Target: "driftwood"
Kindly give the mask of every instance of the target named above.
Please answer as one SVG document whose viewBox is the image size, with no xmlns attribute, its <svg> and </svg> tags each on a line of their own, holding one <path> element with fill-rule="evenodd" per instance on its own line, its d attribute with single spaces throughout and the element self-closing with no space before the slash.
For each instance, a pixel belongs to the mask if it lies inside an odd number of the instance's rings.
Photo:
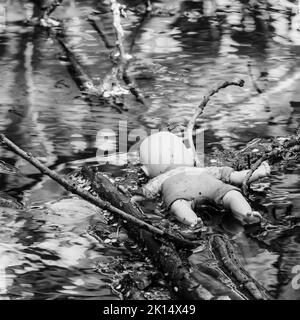
<svg viewBox="0 0 300 320">
<path fill-rule="evenodd" d="M 96 93 L 96 90 L 93 84 L 93 83 L 92 79 L 88 76 L 84 69 L 81 65 L 76 58 L 76 57 L 72 51 L 61 37 L 57 36 L 56 35 L 56 39 L 63 49 L 73 69 L 75 77 L 79 82 L 78 83 L 79 87 L 83 92 L 90 93 L 94 90 L 94 93 Z"/>
</svg>

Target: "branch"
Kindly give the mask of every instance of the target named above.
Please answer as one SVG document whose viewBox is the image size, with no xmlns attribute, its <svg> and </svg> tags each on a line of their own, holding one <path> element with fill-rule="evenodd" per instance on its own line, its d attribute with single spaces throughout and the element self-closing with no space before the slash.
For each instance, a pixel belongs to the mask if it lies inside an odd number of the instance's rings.
<svg viewBox="0 0 300 320">
<path fill-rule="evenodd" d="M 114 4 L 112 0 L 113 23 L 117 39 L 116 44 L 118 51 L 119 57 L 114 56 L 113 51 L 109 56 L 112 62 L 116 65 L 117 69 L 117 75 L 116 80 L 118 83 L 121 78 L 127 86 L 132 95 L 134 95 L 139 102 L 149 109 L 149 106 L 147 100 L 142 92 L 138 87 L 136 83 L 134 78 L 129 74 L 128 70 L 130 63 L 131 59 L 131 55 L 135 42 L 137 36 L 140 30 L 149 16 L 149 10 L 144 14 L 139 24 L 135 30 L 133 36 L 131 43 L 129 47 L 129 54 L 126 53 L 123 43 L 123 37 L 124 33 L 123 29 L 121 25 L 120 16 L 120 9 L 122 9 L 122 6 Z M 97 32 L 105 44 L 107 49 L 110 50 L 115 47 L 111 42 L 104 32 L 99 24 L 100 21 L 96 21 L 91 15 L 87 18 L 93 27 Z"/>
<path fill-rule="evenodd" d="M 115 30 L 117 38 L 117 42 L 116 43 L 119 50 L 121 61 L 125 61 L 128 60 L 128 56 L 126 54 L 125 49 L 123 43 L 124 31 L 121 24 L 121 15 L 120 13 L 123 8 L 117 1 L 118 0 L 111 0 L 111 7 L 113 15 L 113 23 Z"/>
<path fill-rule="evenodd" d="M 210 99 L 210 97 L 219 92 L 220 90 L 232 85 L 243 87 L 244 85 L 244 80 L 239 79 L 231 82 L 226 81 L 219 85 L 215 88 L 210 91 L 207 96 L 204 96 L 202 101 L 200 105 L 196 108 L 195 112 L 189 122 L 187 126 L 187 131 L 189 143 L 194 155 L 194 159 L 196 163 L 197 166 L 200 166 L 200 162 L 197 156 L 197 155 L 193 140 L 193 130 L 195 126 L 197 118 L 202 114 L 204 110 Z"/>
<path fill-rule="evenodd" d="M 222 259 L 221 260 L 225 267 L 231 275 L 233 275 L 238 282 L 242 286 L 251 294 L 254 299 L 259 300 L 264 300 L 268 299 L 268 295 L 261 289 L 244 268 L 240 262 L 234 248 L 230 242 L 224 238 L 219 235 L 215 235 L 213 238 L 213 245 L 216 250 Z"/>
<path fill-rule="evenodd" d="M 98 95 L 97 89 L 94 85 L 92 80 L 89 76 L 84 70 L 80 63 L 77 60 L 74 53 L 72 51 L 67 44 L 62 38 L 55 34 L 55 37 L 58 43 L 60 44 L 64 51 L 70 63 L 74 70 L 77 79 L 80 80 L 80 83 L 82 87 L 80 89 L 89 94 L 93 94 Z"/>
<path fill-rule="evenodd" d="M 101 200 L 100 198 L 92 196 L 91 194 L 77 186 L 75 182 L 69 180 L 61 177 L 55 172 L 51 170 L 43 164 L 31 154 L 27 153 L 20 148 L 7 138 L 4 134 L 0 134 L 0 142 L 4 145 L 10 150 L 21 157 L 26 160 L 39 170 L 41 173 L 45 174 L 64 187 L 66 190 L 78 195 L 85 200 L 104 210 L 107 210 L 136 225 L 158 236 L 167 238 L 167 239 L 175 242 L 184 244 L 189 246 L 198 244 L 198 242 L 194 242 L 179 238 L 173 234 L 164 229 L 157 228 L 111 205 L 109 202 Z"/>
<path fill-rule="evenodd" d="M 95 30 L 98 33 L 105 45 L 108 50 L 111 50 L 115 48 L 115 44 L 108 38 L 105 32 L 103 32 L 101 27 L 103 27 L 104 28 L 102 24 L 100 18 L 99 20 L 95 20 L 97 19 L 91 15 L 87 17 L 89 22 Z M 98 25 L 101 24 L 100 26 Z"/>
<path fill-rule="evenodd" d="M 251 168 L 247 174 L 243 182 L 242 188 L 244 195 L 247 195 L 249 188 L 250 183 L 250 179 L 255 171 L 256 171 L 263 162 L 268 159 L 268 155 L 266 154 L 265 154 L 253 164 Z"/>
</svg>

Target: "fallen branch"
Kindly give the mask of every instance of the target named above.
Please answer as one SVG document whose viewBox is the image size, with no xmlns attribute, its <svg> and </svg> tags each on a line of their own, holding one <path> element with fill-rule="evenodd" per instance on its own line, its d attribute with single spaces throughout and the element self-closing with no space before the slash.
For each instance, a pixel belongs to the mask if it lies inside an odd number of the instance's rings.
<svg viewBox="0 0 300 320">
<path fill-rule="evenodd" d="M 143 104 L 148 110 L 150 107 L 146 99 L 141 91 L 138 87 L 135 82 L 135 79 L 129 74 L 128 69 L 130 65 L 131 60 L 128 60 L 124 66 L 123 71 L 123 79 L 129 88 L 129 89 L 139 102 Z M 129 54 L 131 57 L 134 48 L 137 36 L 147 20 L 148 17 L 149 19 L 151 8 L 151 2 L 148 0 L 147 8 L 150 6 L 150 10 L 147 9 L 140 21 L 134 32 L 131 42 L 129 46 Z"/>
<path fill-rule="evenodd" d="M 91 25 L 99 35 L 108 50 L 111 50 L 115 48 L 115 44 L 110 40 L 102 30 L 103 27 L 100 19 L 98 20 L 93 16 L 89 15 L 91 16 L 88 16 L 88 20 Z M 99 25 L 100 24 L 102 25 Z"/>
<path fill-rule="evenodd" d="M 135 79 L 129 74 L 128 70 L 130 63 L 131 59 L 131 55 L 135 42 L 136 37 L 147 18 L 150 14 L 150 11 L 146 10 L 146 13 L 143 15 L 141 20 L 134 32 L 132 40 L 129 47 L 129 52 L 127 55 L 123 42 L 124 32 L 121 23 L 121 18 L 120 11 L 125 8 L 114 1 L 111 1 L 111 7 L 113 15 L 113 24 L 117 40 L 114 45 L 103 30 L 104 28 L 101 23 L 101 19 L 94 18 L 91 14 L 88 18 L 88 20 L 92 26 L 99 35 L 106 47 L 110 52 L 109 56 L 112 62 L 115 66 L 111 74 L 115 73 L 116 75 L 114 80 L 118 87 L 122 87 L 119 81 L 123 80 L 131 94 L 135 96 L 138 102 L 142 103 L 149 110 L 149 105 L 145 97 L 142 92 L 135 83 Z M 112 50 L 117 47 L 117 53 Z"/>
<path fill-rule="evenodd" d="M 197 245 L 198 242 L 194 242 L 179 238 L 165 230 L 155 227 L 113 206 L 109 202 L 105 201 L 93 196 L 86 191 L 78 187 L 75 182 L 61 177 L 56 173 L 44 165 L 37 159 L 32 155 L 24 151 L 7 138 L 4 134 L 0 134 L 0 142 L 4 145 L 9 149 L 30 163 L 35 167 L 42 173 L 45 174 L 64 187 L 66 190 L 78 195 L 85 200 L 104 210 L 107 210 L 136 225 L 158 236 L 163 237 L 174 242 L 184 244 L 189 246 L 193 245 Z"/>
<path fill-rule="evenodd" d="M 134 45 L 136 36 L 141 27 L 149 15 L 148 9 L 143 16 L 141 21 L 136 30 L 131 43 L 130 48 L 130 52 L 127 54 L 123 43 L 124 31 L 121 24 L 121 16 L 120 12 L 125 9 L 122 5 L 118 4 L 116 0 L 111 0 L 111 7 L 113 15 L 113 23 L 117 39 L 116 44 L 118 51 L 119 56 L 117 57 L 110 56 L 118 68 L 118 74 L 119 76 L 117 80 L 122 79 L 128 87 L 132 95 L 134 95 L 138 101 L 144 105 L 145 107 L 149 107 L 145 97 L 141 91 L 137 86 L 135 82 L 134 78 L 129 75 L 128 70 L 130 63 L 132 59 L 131 53 Z M 106 36 L 99 27 L 100 26 L 95 26 L 95 22 L 91 23 L 102 38 Z M 108 43 L 107 39 L 103 42 Z"/>
<path fill-rule="evenodd" d="M 219 235 L 215 235 L 213 238 L 213 245 L 218 254 L 221 258 L 221 260 L 228 272 L 235 277 L 238 282 L 240 286 L 244 287 L 251 295 L 255 300 L 264 300 L 269 299 L 268 294 L 256 282 L 248 273 L 242 265 L 237 256 L 235 252 L 234 248 L 230 242 L 223 237 Z"/>
<path fill-rule="evenodd" d="M 106 103 L 115 109 L 121 114 L 123 110 L 120 107 L 116 100 L 116 96 L 110 95 L 106 95 L 107 88 L 109 92 L 109 90 L 113 89 L 109 87 L 110 84 L 112 88 L 112 82 L 106 81 L 107 77 L 103 80 L 103 85 L 99 86 L 95 85 L 91 77 L 87 74 L 75 55 L 64 40 L 58 35 L 54 34 L 55 38 L 60 45 L 63 49 L 67 57 L 70 64 L 72 70 L 71 75 L 74 80 L 81 91 L 85 94 L 89 96 L 94 96 L 100 99 L 100 98 Z M 113 68 L 112 72 L 115 70 Z"/>
<path fill-rule="evenodd" d="M 56 35 L 56 39 L 63 49 L 70 63 L 73 68 L 76 75 L 76 78 L 80 80 L 80 84 L 81 88 L 79 88 L 85 92 L 85 93 L 97 95 L 99 94 L 97 89 L 94 85 L 92 80 L 87 74 L 84 70 L 81 65 L 78 61 L 74 54 L 70 49 L 63 39 Z"/>
<path fill-rule="evenodd" d="M 200 105 L 196 108 L 195 112 L 192 117 L 189 121 L 187 128 L 188 140 L 193 152 L 194 158 L 195 161 L 197 166 L 200 166 L 200 162 L 197 156 L 197 155 L 193 140 L 193 130 L 195 126 L 197 118 L 202 114 L 204 110 L 210 99 L 210 97 L 219 92 L 220 90 L 232 85 L 243 87 L 244 85 L 244 80 L 237 80 L 230 82 L 226 81 L 219 85 L 215 88 L 210 91 L 208 95 L 204 96 L 202 101 Z"/>
<path fill-rule="evenodd" d="M 115 0 L 111 0 L 111 8 L 113 15 L 113 25 L 116 33 L 117 39 L 116 44 L 118 48 L 120 56 L 121 61 L 123 62 L 129 59 L 128 55 L 126 53 L 123 42 L 124 35 L 124 31 L 121 24 L 121 12 L 124 8 L 125 7 L 121 5 Z"/>
</svg>

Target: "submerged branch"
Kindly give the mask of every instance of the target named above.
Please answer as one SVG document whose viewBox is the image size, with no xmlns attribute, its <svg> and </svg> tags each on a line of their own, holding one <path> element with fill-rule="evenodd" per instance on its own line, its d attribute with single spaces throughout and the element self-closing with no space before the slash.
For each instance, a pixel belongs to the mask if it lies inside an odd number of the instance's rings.
<svg viewBox="0 0 300 320">
<path fill-rule="evenodd" d="M 41 18 L 47 18 L 54 12 L 56 8 L 62 4 L 63 0 L 55 0 L 55 1 L 45 8 L 45 10 L 43 14 L 43 17 Z"/>
<path fill-rule="evenodd" d="M 104 29 L 100 19 L 97 20 L 94 16 L 90 15 L 89 17 L 88 15 L 88 20 L 91 25 L 99 35 L 108 50 L 111 50 L 115 48 L 115 44 L 108 38 L 106 34 L 102 29 L 102 28 Z"/>
<path fill-rule="evenodd" d="M 108 75 L 108 79 L 112 78 L 114 81 L 117 87 L 122 88 L 121 81 L 123 80 L 131 94 L 135 96 L 138 102 L 139 102 L 148 108 L 148 103 L 144 95 L 137 85 L 134 78 L 130 74 L 128 71 L 132 58 L 131 54 L 135 43 L 135 40 L 141 28 L 149 15 L 149 10 L 144 14 L 139 24 L 134 32 L 132 40 L 129 47 L 129 53 L 126 52 L 125 47 L 123 41 L 124 35 L 124 31 L 121 24 L 121 16 L 120 12 L 125 8 L 123 6 L 118 4 L 116 1 L 112 0 L 111 5 L 113 16 L 113 24 L 117 40 L 115 45 L 112 44 L 110 40 L 102 29 L 101 20 L 97 20 L 90 16 L 87 18 L 93 27 L 97 32 L 103 41 L 107 49 L 111 51 L 109 56 L 111 60 L 115 66 L 112 71 L 111 75 L 115 74 L 114 79 Z M 111 50 L 115 48 L 119 49 L 118 50 L 117 54 Z M 118 90 L 122 93 L 123 91 L 125 90 Z"/>
<path fill-rule="evenodd" d="M 76 77 L 80 79 L 80 81 L 82 88 L 79 88 L 82 90 L 88 93 L 93 94 L 91 93 L 96 94 L 97 92 L 96 88 L 93 83 L 92 79 L 89 77 L 80 64 L 77 60 L 74 54 L 70 48 L 68 46 L 63 39 L 58 36 L 56 36 L 56 38 L 59 44 L 60 44 L 68 58 L 68 59 L 74 70 L 76 74 Z"/>
<path fill-rule="evenodd" d="M 193 141 L 193 130 L 195 126 L 197 118 L 202 114 L 204 110 L 210 99 L 210 97 L 219 92 L 220 90 L 232 85 L 242 87 L 244 86 L 244 80 L 234 80 L 236 81 L 228 82 L 229 81 L 224 82 L 213 89 L 207 94 L 209 95 L 204 96 L 202 101 L 195 111 L 187 126 L 187 131 L 189 143 L 194 155 L 194 159 L 196 163 L 197 166 L 199 166 L 200 162 L 197 156 L 196 150 Z"/>
<path fill-rule="evenodd" d="M 269 298 L 267 293 L 257 284 L 244 268 L 239 260 L 234 248 L 230 242 L 219 235 L 215 235 L 213 238 L 213 244 L 215 249 L 220 257 L 222 262 L 229 273 L 238 281 L 239 285 L 245 288 L 252 297 L 256 300 L 264 300 Z"/>
<path fill-rule="evenodd" d="M 113 15 L 113 25 L 116 33 L 117 39 L 116 44 L 118 48 L 120 56 L 121 61 L 125 61 L 129 59 L 129 57 L 126 53 L 123 42 L 124 35 L 124 31 L 121 24 L 121 10 L 124 10 L 124 6 L 120 5 L 116 0 L 111 0 L 111 8 Z"/>
<path fill-rule="evenodd" d="M 111 0 L 111 5 L 113 16 L 113 23 L 117 39 L 116 44 L 118 48 L 119 52 L 118 66 L 120 78 L 122 78 L 125 83 L 130 91 L 136 98 L 140 103 L 147 107 L 148 104 L 144 96 L 137 86 L 134 79 L 129 75 L 128 70 L 130 62 L 132 58 L 131 54 L 134 44 L 136 36 L 145 19 L 148 15 L 148 10 L 143 17 L 134 35 L 130 48 L 130 53 L 126 53 L 126 51 L 123 42 L 124 35 L 124 31 L 121 24 L 121 16 L 120 12 L 124 9 L 120 4 L 118 4 L 116 0 Z"/>
</svg>

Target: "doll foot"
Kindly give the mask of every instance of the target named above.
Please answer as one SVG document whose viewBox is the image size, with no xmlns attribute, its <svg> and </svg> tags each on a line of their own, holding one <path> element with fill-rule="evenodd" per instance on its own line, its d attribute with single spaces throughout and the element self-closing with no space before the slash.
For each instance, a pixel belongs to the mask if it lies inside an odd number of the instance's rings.
<svg viewBox="0 0 300 320">
<path fill-rule="evenodd" d="M 197 218 L 197 222 L 193 224 L 190 225 L 191 229 L 194 229 L 203 228 L 204 225 L 202 220 L 201 218 Z"/>
<path fill-rule="evenodd" d="M 262 217 L 260 213 L 255 211 L 253 211 L 248 213 L 247 213 L 245 217 L 243 217 L 241 222 L 242 222 L 243 225 L 247 225 L 260 224 L 262 220 Z"/>
<path fill-rule="evenodd" d="M 267 161 L 264 161 L 253 174 L 254 177 L 255 175 L 255 179 L 263 178 L 269 176 L 271 172 L 271 170 L 270 166 Z"/>
</svg>

